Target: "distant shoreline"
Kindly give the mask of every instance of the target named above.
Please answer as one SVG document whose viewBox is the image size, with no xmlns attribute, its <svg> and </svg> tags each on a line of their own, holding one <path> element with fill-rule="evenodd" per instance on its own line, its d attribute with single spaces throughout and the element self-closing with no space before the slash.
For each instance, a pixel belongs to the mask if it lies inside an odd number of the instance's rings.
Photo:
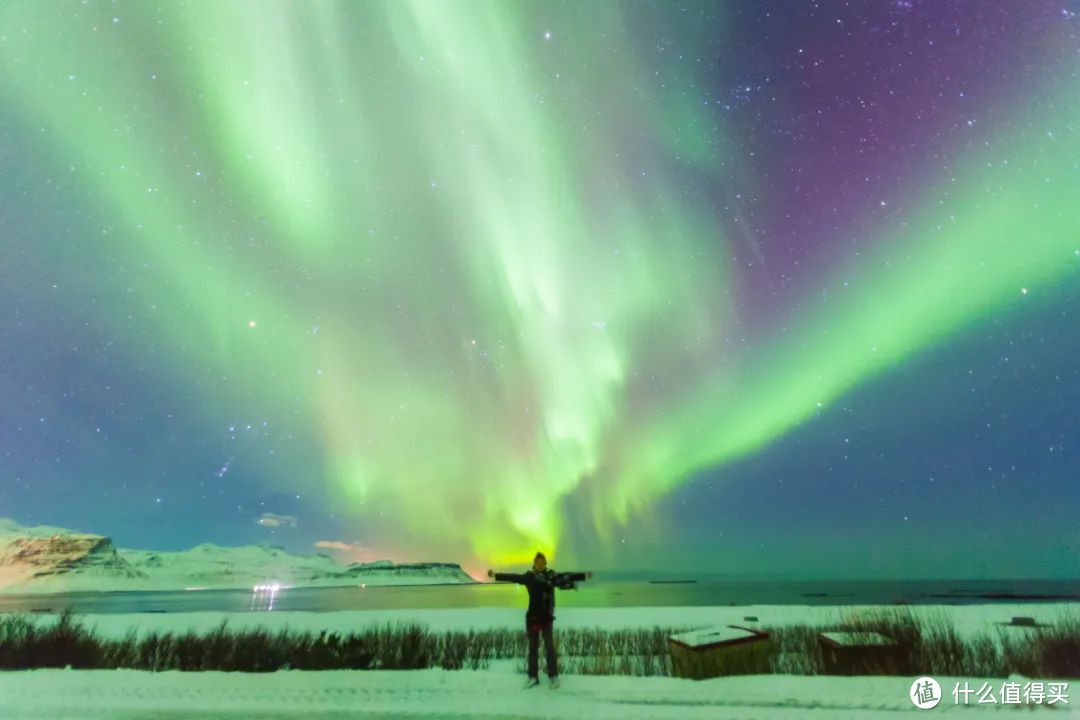
<svg viewBox="0 0 1080 720">
<path fill-rule="evenodd" d="M 1005 593 L 973 593 L 960 591 L 949 593 L 928 593 L 924 596 L 941 599 L 958 598 L 972 598 L 988 600 L 1048 601 L 1080 601 L 1080 595 L 1072 594 Z"/>
<path fill-rule="evenodd" d="M 671 579 L 669 580 L 648 580 L 647 582 L 651 584 L 695 584 L 699 581 L 692 579 Z"/>
</svg>

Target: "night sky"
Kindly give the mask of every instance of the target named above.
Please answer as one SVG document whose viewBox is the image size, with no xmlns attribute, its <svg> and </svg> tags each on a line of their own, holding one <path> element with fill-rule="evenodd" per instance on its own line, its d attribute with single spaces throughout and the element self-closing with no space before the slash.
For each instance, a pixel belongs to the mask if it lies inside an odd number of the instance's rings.
<svg viewBox="0 0 1080 720">
<path fill-rule="evenodd" d="M 179 550 L 201 542 L 278 544 L 300 553 L 326 549 L 344 558 L 458 561 L 470 570 L 521 563 L 545 548 L 559 567 L 680 569 L 806 577 L 1080 577 L 1080 0 L 648 3 L 397 0 L 382 2 L 10 2 L 0 7 L 0 517 L 108 534 L 121 546 Z"/>
</svg>

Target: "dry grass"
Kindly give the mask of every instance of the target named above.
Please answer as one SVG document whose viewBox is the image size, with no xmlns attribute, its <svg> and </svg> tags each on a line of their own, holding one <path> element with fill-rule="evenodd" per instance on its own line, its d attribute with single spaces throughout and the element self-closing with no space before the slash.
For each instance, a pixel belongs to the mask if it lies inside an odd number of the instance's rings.
<svg viewBox="0 0 1080 720">
<path fill-rule="evenodd" d="M 0 670 L 61 667 L 80 669 L 119 668 L 151 670 L 271 672 L 282 669 L 313 670 L 346 669 L 485 669 L 492 660 L 518 659 L 516 666 L 523 672 L 527 642 L 523 631 L 508 629 L 435 633 L 419 624 L 385 624 L 346 634 L 256 629 L 232 629 L 226 622 L 206 634 L 153 632 L 139 636 L 133 630 L 121 639 L 103 639 L 87 628 L 68 611 L 46 626 L 19 615 L 0 616 Z M 769 629 L 768 672 L 811 675 L 827 673 L 818 634 L 825 631 L 873 631 L 894 640 L 894 651 L 868 661 L 859 674 L 1003 677 L 1016 673 L 1029 677 L 1080 678 L 1080 616 L 1053 626 L 1023 629 L 998 627 L 978 636 L 962 638 L 943 618 L 917 618 L 905 610 L 891 610 L 829 626 L 786 626 Z M 598 629 L 558 629 L 555 636 L 562 674 L 668 676 L 672 671 L 667 637 L 688 628 L 654 628 L 611 631 Z"/>
<path fill-rule="evenodd" d="M 818 636 L 822 631 L 875 632 L 893 640 L 896 646 L 892 652 L 867 660 L 861 674 L 890 675 L 938 675 L 980 677 L 1006 677 L 1013 673 L 1031 677 L 1061 678 L 1080 677 L 1080 617 L 1073 617 L 1050 627 L 1020 628 L 998 626 L 976 635 L 963 637 L 942 617 L 915 616 L 908 610 L 892 609 L 847 620 L 841 624 L 812 626 L 785 626 L 771 630 L 773 672 L 797 674 L 825 674 L 825 662 Z"/>
</svg>

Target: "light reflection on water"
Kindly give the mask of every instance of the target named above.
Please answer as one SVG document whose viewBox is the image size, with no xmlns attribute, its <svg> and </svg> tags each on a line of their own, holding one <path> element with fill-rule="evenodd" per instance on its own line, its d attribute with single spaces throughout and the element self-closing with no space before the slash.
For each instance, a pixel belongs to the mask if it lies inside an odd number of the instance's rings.
<svg viewBox="0 0 1080 720">
<path fill-rule="evenodd" d="M 257 585 L 253 587 L 250 611 L 272 611 L 274 608 L 274 601 L 278 593 L 285 588 L 277 583 L 272 583 L 263 585 Z"/>
</svg>

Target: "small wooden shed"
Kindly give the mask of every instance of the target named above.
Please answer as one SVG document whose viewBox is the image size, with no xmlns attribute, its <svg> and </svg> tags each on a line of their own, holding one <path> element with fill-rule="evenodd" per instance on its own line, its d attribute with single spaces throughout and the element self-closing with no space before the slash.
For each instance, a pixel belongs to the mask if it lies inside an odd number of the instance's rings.
<svg viewBox="0 0 1080 720">
<path fill-rule="evenodd" d="M 715 627 L 674 635 L 669 638 L 669 648 L 672 661 L 672 670 L 675 677 L 694 679 L 702 679 L 728 675 L 764 673 L 768 671 L 768 632 L 730 625 L 721 627 Z"/>
<path fill-rule="evenodd" d="M 899 648 L 892 639 L 878 633 L 866 631 L 844 632 L 843 631 L 820 633 L 819 640 L 826 674 L 843 675 L 882 674 L 891 669 L 895 670 L 899 659 L 897 655 Z"/>
</svg>

